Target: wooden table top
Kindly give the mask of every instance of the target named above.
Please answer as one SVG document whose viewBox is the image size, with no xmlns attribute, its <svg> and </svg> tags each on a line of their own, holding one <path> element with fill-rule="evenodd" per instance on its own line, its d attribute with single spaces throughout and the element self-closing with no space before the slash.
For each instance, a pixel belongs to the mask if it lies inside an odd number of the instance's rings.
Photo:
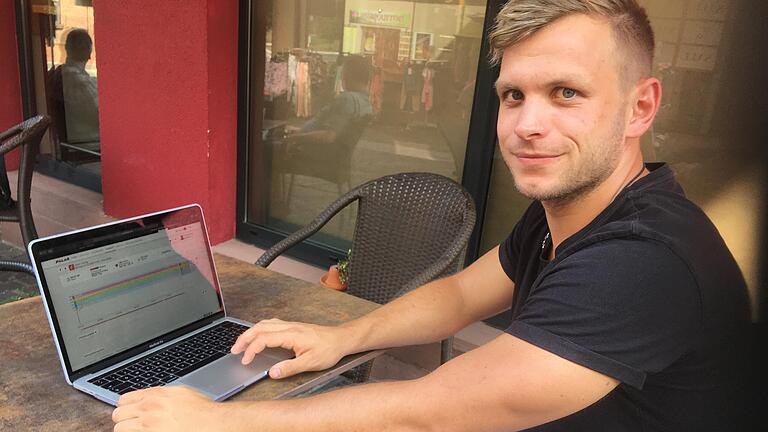
<svg viewBox="0 0 768 432">
<path fill-rule="evenodd" d="M 71 387 L 65 381 L 50 330 L 40 298 L 34 297 L 0 306 L 0 431 L 39 430 L 43 431 L 90 430 L 112 430 L 111 412 L 114 408 Z M 228 315 L 254 322 L 270 318 L 328 325 L 341 323 L 363 315 L 379 306 L 374 303 L 274 272 L 227 257 L 216 255 L 215 260 Z M 330 380 L 344 371 L 376 356 L 380 352 L 371 352 L 346 357 L 332 369 L 321 372 L 306 373 L 283 380 L 262 380 L 235 396 L 231 400 L 261 400 L 291 397 Z"/>
</svg>

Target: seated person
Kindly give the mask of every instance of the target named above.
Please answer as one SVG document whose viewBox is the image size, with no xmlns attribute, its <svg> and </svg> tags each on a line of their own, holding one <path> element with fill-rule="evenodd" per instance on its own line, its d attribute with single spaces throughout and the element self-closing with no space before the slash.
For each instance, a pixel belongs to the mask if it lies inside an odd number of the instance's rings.
<svg viewBox="0 0 768 432">
<path fill-rule="evenodd" d="M 50 90 L 49 109 L 51 114 L 54 118 L 55 128 L 59 140 L 68 143 L 99 142 L 98 96 L 96 79 L 86 72 L 85 67 L 91 57 L 93 45 L 90 35 L 83 29 L 74 29 L 67 34 L 65 45 L 67 56 L 65 63 L 55 68 L 51 73 L 49 86 Z"/>
<path fill-rule="evenodd" d="M 297 130 L 286 137 L 290 142 L 307 143 L 334 143 L 338 137 L 344 133 L 354 120 L 374 114 L 368 96 L 369 62 L 361 56 L 352 55 L 347 57 L 343 64 L 342 77 L 343 92 L 336 96 L 330 104 L 322 108 L 316 115 Z"/>
</svg>

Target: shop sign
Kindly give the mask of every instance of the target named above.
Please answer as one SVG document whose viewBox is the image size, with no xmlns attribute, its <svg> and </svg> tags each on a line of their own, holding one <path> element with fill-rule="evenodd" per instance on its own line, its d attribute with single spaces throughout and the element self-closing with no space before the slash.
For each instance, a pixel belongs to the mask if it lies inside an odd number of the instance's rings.
<svg viewBox="0 0 768 432">
<path fill-rule="evenodd" d="M 56 8 L 51 0 L 32 0 L 31 5 L 31 9 L 32 13 L 39 14 L 43 14 L 56 15 Z"/>
<path fill-rule="evenodd" d="M 350 17 L 349 22 L 352 24 L 393 27 L 410 28 L 410 15 L 406 14 L 388 13 L 381 13 L 374 11 L 350 10 Z"/>
</svg>

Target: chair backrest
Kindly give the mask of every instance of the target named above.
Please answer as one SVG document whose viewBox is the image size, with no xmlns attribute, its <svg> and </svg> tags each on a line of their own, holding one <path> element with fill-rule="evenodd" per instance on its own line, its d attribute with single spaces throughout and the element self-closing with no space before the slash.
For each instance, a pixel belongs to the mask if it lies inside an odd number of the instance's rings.
<svg viewBox="0 0 768 432">
<path fill-rule="evenodd" d="M 38 236 L 36 231 L 32 216 L 31 205 L 31 186 L 35 163 L 39 150 L 40 143 L 50 123 L 50 118 L 45 115 L 38 115 L 15 126 L 0 134 L 0 157 L 17 147 L 22 146 L 17 188 L 17 202 L 18 220 L 25 245 Z"/>
<path fill-rule="evenodd" d="M 372 116 L 366 115 L 352 119 L 334 141 L 329 143 L 317 142 L 307 143 L 300 147 L 296 154 L 290 156 L 290 163 L 284 163 L 284 168 L 282 172 L 287 173 L 304 175 L 322 179 L 334 183 L 340 184 L 344 183 L 348 185 L 351 172 L 351 160 L 353 151 L 371 120 Z"/>
<path fill-rule="evenodd" d="M 358 212 L 348 270 L 348 293 L 379 303 L 386 303 L 410 290 L 439 277 L 447 276 L 461 269 L 466 245 L 474 227 L 476 216 L 473 200 L 463 187 L 449 178 L 433 173 L 400 173 L 372 180 L 351 190 L 334 201 L 308 224 L 266 250 L 254 264 L 266 267 L 280 255 L 317 232 L 338 213 L 352 203 L 359 202 Z"/>
<path fill-rule="evenodd" d="M 352 154 L 354 150 L 372 119 L 371 115 L 366 115 L 352 119 L 342 133 L 336 139 L 332 146 L 327 150 L 331 156 L 335 158 L 335 168 L 337 175 L 334 181 L 340 182 L 344 181 L 348 181 L 351 174 L 351 166 Z"/>
<path fill-rule="evenodd" d="M 473 200 L 462 186 L 450 179 L 440 175 L 429 173 L 403 173 L 383 177 L 369 182 L 352 191 L 357 193 L 359 205 L 348 270 L 348 293 L 379 303 L 386 303 L 410 290 L 430 281 L 456 272 L 462 268 L 466 244 L 473 229 L 476 217 Z"/>
<path fill-rule="evenodd" d="M 357 144 L 372 119 L 372 115 L 363 115 L 365 116 L 358 117 L 351 120 L 345 129 L 336 139 L 337 142 L 341 144 L 341 146 L 351 152 L 352 150 Z"/>
</svg>

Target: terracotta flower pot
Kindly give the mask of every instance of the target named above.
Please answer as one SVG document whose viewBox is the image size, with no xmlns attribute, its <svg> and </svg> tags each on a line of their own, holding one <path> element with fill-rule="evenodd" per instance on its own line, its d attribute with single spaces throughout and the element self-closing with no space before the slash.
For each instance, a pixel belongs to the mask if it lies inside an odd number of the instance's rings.
<svg viewBox="0 0 768 432">
<path fill-rule="evenodd" d="M 347 286 L 346 284 L 342 284 L 337 267 L 334 265 L 329 268 L 328 272 L 321 277 L 320 282 L 323 286 L 340 291 L 346 290 Z"/>
</svg>

